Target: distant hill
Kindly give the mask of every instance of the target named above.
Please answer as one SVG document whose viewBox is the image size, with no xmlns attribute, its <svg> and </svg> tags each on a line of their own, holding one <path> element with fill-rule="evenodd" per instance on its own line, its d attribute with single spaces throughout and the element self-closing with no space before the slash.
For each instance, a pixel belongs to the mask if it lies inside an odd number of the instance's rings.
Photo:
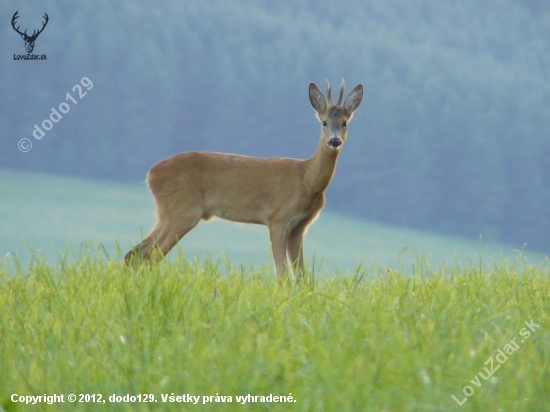
<svg viewBox="0 0 550 412">
<path fill-rule="evenodd" d="M 28 261 L 30 254 L 27 242 L 35 254 L 41 254 L 51 261 L 56 261 L 68 246 L 73 255 L 86 251 L 93 251 L 101 241 L 106 252 L 114 259 L 122 259 L 117 253 L 117 241 L 122 255 L 146 235 L 154 222 L 152 198 L 144 184 L 105 183 L 101 181 L 0 169 L 0 260 L 9 252 L 20 257 L 23 263 Z M 362 261 L 365 267 L 374 263 L 380 267 L 407 269 L 420 260 L 425 260 L 435 266 L 456 264 L 468 265 L 471 260 L 477 265 L 480 251 L 486 261 L 499 259 L 501 252 L 512 261 L 517 255 L 508 244 L 480 245 L 479 240 L 440 235 L 352 219 L 325 209 L 310 229 L 305 240 L 306 258 L 311 265 L 315 255 L 316 268 L 322 260 L 321 272 L 333 273 L 337 269 L 343 273 L 354 270 Z M 180 242 L 179 249 L 190 259 L 203 258 L 209 255 L 222 260 L 222 269 L 227 255 L 232 265 L 267 266 L 270 262 L 269 240 L 266 227 L 240 224 L 217 220 L 210 223 L 202 222 Z"/>
<path fill-rule="evenodd" d="M 327 79 L 337 86 L 344 77 L 348 91 L 360 81 L 365 87 L 365 97 L 349 128 L 349 137 L 340 157 L 337 172 L 328 190 L 333 208 L 364 219 L 471 237 L 481 234 L 545 252 L 550 252 L 550 9 L 546 0 L 469 0 L 453 1 L 413 0 L 270 1 L 166 0 L 159 2 L 116 1 L 90 4 L 52 0 L 44 3 L 1 1 L 2 33 L 0 43 L 0 167 L 130 182 L 140 181 L 152 164 L 179 151 L 204 150 L 259 156 L 311 157 L 320 132 L 306 93 L 310 81 L 323 87 Z M 50 21 L 36 41 L 34 53 L 48 55 L 45 61 L 14 60 L 13 55 L 24 53 L 24 42 L 9 22 L 18 9 L 18 24 L 30 31 L 41 27 L 46 12 Z M 71 109 L 38 140 L 31 134 L 64 102 Z M 33 142 L 32 151 L 22 154 L 16 145 L 24 137 Z"/>
</svg>

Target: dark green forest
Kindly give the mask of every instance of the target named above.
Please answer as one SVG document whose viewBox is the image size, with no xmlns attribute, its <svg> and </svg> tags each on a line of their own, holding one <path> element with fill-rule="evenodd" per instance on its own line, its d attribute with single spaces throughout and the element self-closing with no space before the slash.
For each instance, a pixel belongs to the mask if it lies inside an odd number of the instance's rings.
<svg viewBox="0 0 550 412">
<path fill-rule="evenodd" d="M 164 0 L 153 2 L 112 1 L 72 2 L 59 0 L 19 2 L 10 0 L 0 3 L 0 167 L 127 181 L 142 181 L 152 164 L 179 151 L 197 150 L 227 152 L 266 157 L 280 156 L 306 158 L 313 154 L 321 131 L 306 94 L 310 80 L 323 87 L 327 78 L 336 86 L 345 77 L 348 91 L 360 81 L 366 87 L 363 102 L 352 121 L 326 201 L 329 208 L 367 219 L 429 230 L 508 241 L 531 250 L 550 252 L 550 3 L 542 0 L 476 0 L 448 1 L 419 0 L 315 1 L 186 1 Z M 47 61 L 14 61 L 14 54 L 25 54 L 24 42 L 11 26 L 11 18 L 18 9 L 21 28 L 39 29 L 44 11 L 49 15 L 49 23 L 36 41 L 34 54 L 47 54 Z M 68 92 L 79 101 L 39 141 L 32 136 L 34 125 L 40 125 L 65 100 Z M 86 76 L 94 85 L 81 100 L 72 89 Z M 20 138 L 30 138 L 33 149 L 25 154 L 17 148 Z"/>
</svg>

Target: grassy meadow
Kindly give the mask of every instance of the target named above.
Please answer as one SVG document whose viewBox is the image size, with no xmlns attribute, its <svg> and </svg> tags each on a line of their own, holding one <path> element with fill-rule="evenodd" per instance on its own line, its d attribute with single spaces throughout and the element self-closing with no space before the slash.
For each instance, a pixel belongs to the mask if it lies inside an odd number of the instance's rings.
<svg viewBox="0 0 550 412">
<path fill-rule="evenodd" d="M 549 335 L 550 270 L 545 258 L 496 243 L 489 249 L 478 240 L 455 238 L 351 219 L 326 210 L 309 230 L 305 245 L 310 274 L 300 285 L 277 282 L 271 262 L 266 228 L 219 221 L 198 225 L 160 265 L 126 267 L 121 262 L 123 254 L 147 232 L 153 223 L 152 199 L 144 185 L 119 184 L 0 169 L 0 408 L 3 412 L 35 410 L 67 411 L 224 410 L 274 411 L 550 411 Z M 30 404 L 40 396 L 63 395 L 63 402 Z M 75 403 L 68 401 L 70 393 L 77 396 Z"/>
<path fill-rule="evenodd" d="M 51 264 L 43 259 L 34 260 L 24 271 L 14 258 L 0 266 L 0 406 L 6 411 L 46 410 L 59 411 L 231 410 L 268 411 L 544 411 L 550 410 L 550 355 L 548 318 L 550 310 L 550 273 L 546 263 L 536 266 L 506 262 L 493 266 L 431 268 L 418 264 L 410 274 L 372 267 L 350 275 L 316 279 L 310 276 L 298 286 L 277 282 L 269 269 L 225 268 L 226 275 L 219 270 L 227 262 L 208 260 L 187 261 L 182 255 L 153 267 L 144 266 L 124 267 L 120 262 L 102 257 L 100 251 L 94 258 L 84 254 L 76 261 Z M 21 396 L 64 394 L 65 403 L 28 405 L 12 401 L 12 393 Z M 88 402 L 67 402 L 68 394 L 89 394 Z M 110 402 L 111 396 L 134 396 L 135 402 Z M 186 402 L 187 395 L 198 396 L 196 404 Z M 284 396 L 285 402 L 274 401 L 267 396 Z"/>
</svg>

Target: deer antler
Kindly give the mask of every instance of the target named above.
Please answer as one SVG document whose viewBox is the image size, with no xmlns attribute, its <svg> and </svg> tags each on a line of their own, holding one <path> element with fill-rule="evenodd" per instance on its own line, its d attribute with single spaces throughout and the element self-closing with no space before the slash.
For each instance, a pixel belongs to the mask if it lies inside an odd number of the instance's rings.
<svg viewBox="0 0 550 412">
<path fill-rule="evenodd" d="M 30 36 L 28 36 L 27 31 L 21 32 L 19 29 L 20 26 L 15 26 L 17 18 L 19 17 L 18 15 L 18 11 L 15 11 L 17 12 L 13 14 L 12 21 L 11 20 L 12 26 L 16 32 L 27 39 L 32 40 L 36 39 L 41 32 L 43 31 L 47 24 L 49 20 L 49 16 L 45 12 L 44 15 L 45 21 L 43 22 L 43 26 L 37 33 L 37 30 L 33 30 L 33 34 Z"/>
<path fill-rule="evenodd" d="M 331 94 L 331 87 L 327 78 L 327 98 L 329 105 L 334 105 Z"/>
<path fill-rule="evenodd" d="M 339 97 L 337 103 L 337 105 L 340 105 L 342 102 L 343 95 L 344 91 L 345 83 L 344 84 L 344 79 L 342 79 L 342 82 L 340 90 Z"/>
<path fill-rule="evenodd" d="M 16 26 L 15 28 L 16 20 L 19 16 L 18 15 L 18 11 L 16 11 L 13 16 L 11 22 L 12 26 L 16 32 L 23 36 L 26 36 L 26 29 L 24 33 L 23 34 L 20 30 L 19 32 L 19 25 L 16 29 Z"/>
<path fill-rule="evenodd" d="M 43 25 L 43 26 L 36 34 L 34 33 L 36 30 L 33 31 L 33 35 L 30 37 L 35 38 L 43 31 L 47 24 L 49 20 L 49 15 L 48 17 L 47 13 L 44 13 L 45 22 L 44 20 Z"/>
</svg>

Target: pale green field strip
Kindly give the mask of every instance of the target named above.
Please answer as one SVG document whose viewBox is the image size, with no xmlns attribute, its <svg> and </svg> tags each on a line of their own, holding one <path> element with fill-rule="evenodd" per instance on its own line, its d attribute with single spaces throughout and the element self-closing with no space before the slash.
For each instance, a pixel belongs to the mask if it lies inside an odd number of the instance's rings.
<svg viewBox="0 0 550 412">
<path fill-rule="evenodd" d="M 55 262 L 68 246 L 73 251 L 79 251 L 83 242 L 95 250 L 100 243 L 113 259 L 121 259 L 116 254 L 118 242 L 121 253 L 125 253 L 148 233 L 154 222 L 153 199 L 144 184 L 123 184 L 34 173 L 27 173 L 0 169 L 0 260 L 10 251 L 24 263 L 28 262 L 30 254 L 28 244 L 35 253 L 44 255 L 50 262 Z M 337 269 L 343 273 L 353 272 L 362 261 L 364 266 L 373 265 L 409 270 L 419 254 L 434 267 L 457 264 L 467 265 L 472 261 L 477 261 L 481 252 L 485 261 L 500 260 L 503 255 L 513 261 L 517 254 L 510 245 L 493 242 L 481 246 L 479 240 L 440 235 L 352 219 L 330 211 L 330 195 L 328 205 L 307 233 L 305 241 L 305 255 L 310 267 L 314 261 L 317 269 L 322 261 L 320 273 L 334 273 Z M 221 220 L 206 223 L 202 222 L 179 242 L 179 250 L 189 258 L 210 256 L 224 260 L 229 257 L 232 265 L 241 264 L 247 267 L 269 266 L 271 259 L 268 232 L 264 226 L 238 224 Z"/>
</svg>

